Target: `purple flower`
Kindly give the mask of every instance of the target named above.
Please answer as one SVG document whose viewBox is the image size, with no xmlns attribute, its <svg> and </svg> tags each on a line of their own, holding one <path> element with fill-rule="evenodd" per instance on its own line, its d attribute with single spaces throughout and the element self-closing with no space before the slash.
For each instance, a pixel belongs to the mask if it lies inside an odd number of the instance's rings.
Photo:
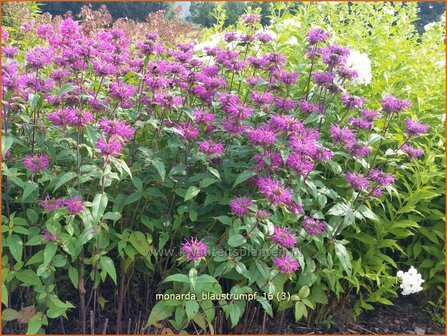
<svg viewBox="0 0 447 336">
<path fill-rule="evenodd" d="M 402 147 L 402 150 L 409 155 L 411 159 L 417 158 L 423 155 L 424 151 L 422 149 L 414 148 L 406 144 L 405 143 Z"/>
<path fill-rule="evenodd" d="M 320 103 L 311 103 L 308 101 L 304 99 L 302 99 L 299 104 L 299 107 L 301 111 L 307 114 L 317 113 L 318 114 L 322 114 L 323 112 L 323 105 Z"/>
<path fill-rule="evenodd" d="M 282 204 L 286 205 L 291 203 L 292 199 L 292 192 L 290 189 L 284 188 L 280 182 L 269 177 L 259 177 L 257 183 L 261 193 L 268 199 L 276 206 Z"/>
<path fill-rule="evenodd" d="M 288 156 L 287 161 L 287 166 L 296 171 L 299 175 L 303 176 L 307 176 L 313 169 L 313 163 L 302 156 L 301 155 L 292 153 Z"/>
<path fill-rule="evenodd" d="M 292 248 L 295 246 L 296 242 L 296 238 L 288 229 L 279 227 L 280 226 L 275 226 L 274 228 L 274 232 L 272 236 L 272 241 L 276 244 L 282 247 L 287 248 Z"/>
<path fill-rule="evenodd" d="M 410 102 L 407 100 L 402 100 L 392 96 L 393 95 L 388 95 L 381 100 L 382 110 L 386 112 L 388 114 L 390 114 L 404 110 L 410 107 Z"/>
<path fill-rule="evenodd" d="M 330 33 L 320 28 L 314 28 L 310 30 L 309 30 L 306 36 L 310 44 L 313 45 L 322 42 L 324 42 L 329 38 L 330 34 Z"/>
<path fill-rule="evenodd" d="M 48 194 L 44 200 L 38 200 L 37 203 L 38 205 L 43 207 L 46 210 L 44 211 L 50 212 L 54 211 L 64 206 L 64 200 L 62 199 L 51 199 Z"/>
<path fill-rule="evenodd" d="M 288 72 L 282 71 L 284 72 L 280 72 L 278 80 L 288 86 L 295 84 L 299 76 L 299 74 L 294 72 Z"/>
<path fill-rule="evenodd" d="M 121 138 L 121 139 L 126 141 L 130 139 L 134 136 L 135 130 L 123 121 L 117 120 L 110 120 L 104 117 L 99 123 L 98 128 L 106 134 L 111 137 Z"/>
<path fill-rule="evenodd" d="M 2 48 L 2 52 L 7 58 L 11 58 L 15 57 L 18 53 L 18 49 L 15 47 L 5 46 L 3 47 Z"/>
<path fill-rule="evenodd" d="M 281 109 L 285 111 L 291 111 L 295 109 L 298 105 L 298 103 L 294 100 L 290 98 L 275 97 L 275 104 L 276 108 Z"/>
<path fill-rule="evenodd" d="M 405 121 L 406 127 L 406 131 L 409 136 L 418 137 L 423 133 L 427 132 L 427 131 L 429 128 L 429 126 L 410 119 L 408 119 Z"/>
<path fill-rule="evenodd" d="M 306 231 L 309 235 L 316 235 L 323 234 L 326 230 L 326 226 L 325 222 L 319 220 L 313 217 L 307 217 L 304 219 L 302 224 Z"/>
<path fill-rule="evenodd" d="M 273 38 L 272 37 L 272 36 L 267 33 L 261 32 L 260 32 L 255 35 L 255 38 L 262 43 L 266 43 L 264 44 L 271 42 Z"/>
<path fill-rule="evenodd" d="M 174 127 L 180 132 L 180 133 L 183 138 L 188 141 L 195 140 L 198 138 L 199 133 L 199 129 L 190 122 L 185 122 L 187 123 L 180 124 Z"/>
<path fill-rule="evenodd" d="M 384 172 L 380 169 L 374 169 L 369 172 L 369 178 L 373 181 L 384 187 L 388 186 L 394 183 L 394 177 L 390 174 L 388 174 Z"/>
<path fill-rule="evenodd" d="M 343 65 L 346 61 L 350 53 L 349 49 L 345 47 L 336 45 L 331 45 L 331 46 L 323 48 L 321 48 L 321 51 L 323 62 L 328 65 L 334 67 L 334 66 Z"/>
<path fill-rule="evenodd" d="M 362 107 L 365 101 L 365 98 L 361 97 L 352 96 L 346 93 L 344 93 L 341 99 L 343 104 L 349 109 L 353 109 Z"/>
<path fill-rule="evenodd" d="M 199 150 L 204 153 L 210 156 L 215 156 L 219 155 L 224 152 L 224 146 L 220 143 L 215 143 L 211 140 L 206 140 L 199 143 Z"/>
<path fill-rule="evenodd" d="M 224 39 L 226 42 L 230 42 L 235 41 L 238 39 L 238 33 L 236 32 L 226 32 L 224 35 Z"/>
<path fill-rule="evenodd" d="M 249 207 L 254 204 L 253 203 L 252 199 L 248 197 L 237 197 L 230 202 L 230 206 L 231 212 L 235 214 L 240 217 L 242 217 L 250 212 L 250 211 Z"/>
<path fill-rule="evenodd" d="M 304 129 L 304 125 L 301 121 L 290 115 L 279 115 L 275 114 L 271 116 L 270 122 L 271 128 L 278 132 L 282 131 L 283 132 L 302 133 Z"/>
<path fill-rule="evenodd" d="M 242 124 L 240 120 L 232 119 L 224 119 L 226 120 L 222 120 L 222 124 L 225 130 L 231 135 L 238 135 L 242 134 L 246 129 L 246 126 Z"/>
<path fill-rule="evenodd" d="M 260 15 L 252 13 L 253 14 L 246 14 L 241 17 L 243 23 L 244 22 L 246 24 L 252 24 L 258 22 L 260 19 Z"/>
<path fill-rule="evenodd" d="M 314 73 L 312 76 L 315 83 L 320 86 L 327 86 L 333 83 L 334 78 L 334 74 L 332 73 L 327 73 L 321 71 Z"/>
<path fill-rule="evenodd" d="M 345 66 L 341 66 L 338 70 L 338 73 L 341 78 L 349 80 L 353 80 L 353 79 L 358 77 L 358 71 L 357 71 Z"/>
<path fill-rule="evenodd" d="M 42 230 L 43 239 L 47 241 L 57 241 L 61 239 L 60 237 L 56 235 L 51 233 L 48 229 L 44 227 Z"/>
<path fill-rule="evenodd" d="M 208 111 L 204 111 L 200 109 L 195 109 L 194 112 L 194 117 L 196 122 L 199 123 L 204 123 L 202 124 L 210 125 L 215 119 L 215 115 L 212 113 Z"/>
<path fill-rule="evenodd" d="M 296 272 L 300 267 L 300 266 L 299 262 L 289 255 L 284 255 L 280 257 L 274 257 L 273 262 L 278 269 L 279 269 L 281 273 L 284 273 L 289 275 L 292 273 Z"/>
<path fill-rule="evenodd" d="M 8 40 L 8 31 L 3 27 L 2 26 L 1 31 L 2 42 L 7 42 Z"/>
<path fill-rule="evenodd" d="M 269 127 L 265 126 L 263 127 L 259 127 L 248 131 L 247 136 L 251 144 L 255 145 L 268 146 L 274 144 L 276 140 L 276 134 Z"/>
<path fill-rule="evenodd" d="M 269 218 L 270 217 L 270 213 L 268 211 L 264 210 L 261 209 L 256 212 L 256 215 L 255 215 L 258 220 L 264 220 Z"/>
<path fill-rule="evenodd" d="M 45 169 L 46 169 L 49 164 L 50 159 L 47 155 L 39 154 L 33 154 L 35 155 L 31 155 L 25 156 L 25 157 L 23 162 L 25 167 L 33 173 L 37 173 Z"/>
<path fill-rule="evenodd" d="M 207 245 L 200 240 L 196 238 L 191 238 L 191 240 L 187 241 L 184 242 L 181 246 L 181 252 L 185 255 L 186 259 L 191 261 L 194 260 L 200 260 L 201 258 L 206 256 L 207 250 Z"/>
<path fill-rule="evenodd" d="M 272 93 L 268 92 L 260 92 L 254 91 L 251 93 L 251 97 L 253 101 L 254 105 L 258 105 L 262 106 L 270 104 L 274 101 L 275 96 Z"/>
<path fill-rule="evenodd" d="M 280 154 L 275 152 L 266 151 L 263 155 L 257 154 L 254 156 L 254 160 L 256 164 L 254 170 L 259 172 L 265 169 L 270 170 L 268 171 L 273 171 L 281 166 L 283 162 L 282 158 Z"/>
<path fill-rule="evenodd" d="M 84 208 L 82 199 L 78 196 L 77 196 L 75 197 L 74 197 L 67 199 L 64 200 L 64 204 L 67 210 L 74 216 L 81 212 Z"/>
<path fill-rule="evenodd" d="M 102 138 L 96 142 L 96 147 L 98 150 L 100 154 L 106 157 L 111 156 L 118 156 L 120 153 L 122 149 L 122 142 L 113 138 L 111 138 L 107 141 L 106 139 Z"/>
<path fill-rule="evenodd" d="M 365 189 L 369 186 L 369 182 L 367 178 L 365 178 L 362 174 L 358 173 L 347 172 L 346 175 L 346 179 L 347 181 L 351 186 L 353 188 L 356 190 L 360 191 Z"/>
<path fill-rule="evenodd" d="M 54 50 L 50 48 L 46 48 L 38 47 L 29 51 L 26 55 L 26 60 L 27 62 L 32 68 L 37 69 L 42 68 L 47 65 L 51 63 L 54 55 Z"/>
<path fill-rule="evenodd" d="M 351 153 L 353 156 L 358 158 L 367 156 L 369 155 L 371 151 L 370 147 L 362 144 L 358 142 L 352 142 L 346 144 L 346 149 L 351 152 Z"/>
<path fill-rule="evenodd" d="M 330 128 L 330 134 L 333 140 L 334 144 L 342 143 L 346 145 L 355 141 L 355 136 L 354 132 L 345 127 L 341 127 L 337 124 L 333 124 Z"/>
</svg>

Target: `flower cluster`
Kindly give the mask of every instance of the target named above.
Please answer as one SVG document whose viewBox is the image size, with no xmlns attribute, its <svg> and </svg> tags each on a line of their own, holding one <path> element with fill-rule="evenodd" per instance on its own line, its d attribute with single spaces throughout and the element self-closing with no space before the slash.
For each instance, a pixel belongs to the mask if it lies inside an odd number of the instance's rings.
<svg viewBox="0 0 447 336">
<path fill-rule="evenodd" d="M 196 238 L 192 238 L 191 240 L 187 240 L 183 243 L 181 247 L 181 251 L 185 256 L 187 260 L 194 261 L 200 260 L 202 258 L 206 256 L 207 252 L 207 245 L 200 240 Z"/>
<path fill-rule="evenodd" d="M 400 287 L 402 290 L 402 295 L 407 295 L 411 294 L 416 293 L 422 290 L 422 284 L 424 281 L 421 276 L 416 269 L 412 266 L 411 266 L 409 270 L 406 272 L 401 271 L 401 270 L 397 272 L 397 277 L 399 281 L 400 283 L 401 281 Z"/>
</svg>

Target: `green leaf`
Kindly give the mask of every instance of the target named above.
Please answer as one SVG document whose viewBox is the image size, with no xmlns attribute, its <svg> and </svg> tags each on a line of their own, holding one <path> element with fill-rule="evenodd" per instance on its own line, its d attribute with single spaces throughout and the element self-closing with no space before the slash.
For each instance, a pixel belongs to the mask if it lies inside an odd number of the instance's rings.
<svg viewBox="0 0 447 336">
<path fill-rule="evenodd" d="M 15 276 L 18 280 L 22 282 L 22 285 L 27 286 L 42 286 L 42 283 L 40 277 L 33 271 L 29 269 L 26 269 L 15 273 Z"/>
<path fill-rule="evenodd" d="M 68 182 L 77 176 L 78 175 L 74 172 L 66 172 L 59 178 L 58 182 L 55 187 L 53 191 L 53 192 L 60 188 L 60 187 Z"/>
<path fill-rule="evenodd" d="M 70 279 L 72 283 L 75 288 L 78 288 L 79 282 L 79 277 L 78 270 L 74 267 L 70 267 L 68 271 L 68 274 Z"/>
<path fill-rule="evenodd" d="M 199 194 L 200 190 L 200 189 L 194 186 L 190 186 L 187 191 L 185 195 L 184 200 L 187 201 L 193 198 Z"/>
<path fill-rule="evenodd" d="M 149 256 L 150 248 L 149 244 L 145 235 L 141 232 L 137 231 L 133 231 L 130 235 L 129 240 L 132 245 L 142 256 L 147 257 Z"/>
<path fill-rule="evenodd" d="M 57 95 L 58 97 L 74 89 L 74 87 L 73 85 L 69 83 L 65 83 L 65 85 L 64 83 L 58 92 Z"/>
<path fill-rule="evenodd" d="M 8 308 L 2 310 L 2 316 L 1 316 L 3 321 L 12 321 L 17 319 L 21 317 L 22 315 L 21 313 L 15 310 Z"/>
<path fill-rule="evenodd" d="M 21 239 L 18 235 L 13 234 L 7 238 L 7 243 L 11 253 L 14 258 L 17 262 L 20 262 L 22 258 L 23 250 L 23 243 Z"/>
<path fill-rule="evenodd" d="M 193 319 L 194 317 L 197 313 L 199 309 L 199 303 L 198 305 L 197 301 L 187 300 L 185 304 L 185 309 L 187 316 L 189 320 Z"/>
<path fill-rule="evenodd" d="M 259 296 L 259 294 L 256 298 L 257 301 L 261 303 L 261 304 L 264 309 L 268 314 L 270 316 L 273 318 L 273 312 L 271 304 L 268 301 L 264 296 Z"/>
<path fill-rule="evenodd" d="M 215 176 L 218 180 L 221 180 L 220 175 L 217 169 L 216 169 L 212 167 L 209 167 L 207 168 L 209 172 Z"/>
<path fill-rule="evenodd" d="M 163 283 L 168 282 L 177 282 L 188 283 L 190 282 L 189 277 L 183 274 L 173 274 L 175 275 L 168 276 L 163 282 Z"/>
<path fill-rule="evenodd" d="M 242 183 L 252 177 L 256 175 L 256 173 L 252 171 L 245 171 L 241 173 L 237 176 L 237 177 L 233 185 L 233 188 L 238 185 Z"/>
<path fill-rule="evenodd" d="M 105 270 L 110 277 L 111 277 L 115 284 L 117 284 L 117 278 L 115 266 L 113 261 L 110 257 L 106 256 L 102 256 L 100 259 L 100 264 L 103 270 Z"/>
<path fill-rule="evenodd" d="M 161 178 L 162 182 L 163 181 L 165 180 L 166 172 L 165 166 L 163 162 L 161 161 L 152 161 L 152 164 L 156 169 Z"/>
<path fill-rule="evenodd" d="M 107 194 L 103 193 L 99 194 L 96 194 L 94 199 L 93 202 L 92 209 L 93 223 L 94 225 L 98 223 L 103 215 L 107 206 L 108 200 Z"/>
<path fill-rule="evenodd" d="M 335 245 L 335 252 L 340 261 L 343 268 L 349 276 L 352 272 L 352 267 L 350 257 L 348 252 L 344 245 L 343 246 L 340 242 L 336 242 Z"/>
<path fill-rule="evenodd" d="M 227 216 L 221 216 L 217 217 L 213 217 L 218 220 L 222 223 L 226 225 L 227 225 L 231 226 L 232 222 L 233 222 L 231 218 Z"/>
<path fill-rule="evenodd" d="M 6 136 L 2 135 L 2 148 L 1 146 L 2 150 L 2 157 L 5 157 L 6 152 L 9 150 L 12 145 L 14 141 L 14 138 L 10 136 Z"/>
<path fill-rule="evenodd" d="M 56 253 L 57 249 L 57 243 L 53 241 L 54 242 L 50 242 L 45 246 L 44 253 L 44 265 L 49 265 Z"/>
<path fill-rule="evenodd" d="M 156 322 L 166 320 L 167 318 L 171 316 L 175 308 L 174 306 L 168 306 L 165 301 L 160 301 L 152 309 L 147 322 L 146 327 L 156 323 Z"/>
<path fill-rule="evenodd" d="M 231 235 L 228 241 L 228 245 L 229 245 L 232 247 L 236 247 L 240 246 L 246 242 L 246 238 L 239 234 L 233 234 L 235 235 Z"/>
<path fill-rule="evenodd" d="M 29 320 L 28 327 L 26 334 L 34 334 L 38 333 L 42 325 L 42 318 L 41 313 L 38 313 L 35 315 Z"/>
<path fill-rule="evenodd" d="M 306 298 L 309 296 L 310 290 L 308 286 L 303 286 L 299 291 L 299 293 L 298 294 L 301 299 Z"/>
<path fill-rule="evenodd" d="M 32 193 L 38 188 L 37 184 L 31 182 L 27 182 L 22 196 L 22 202 L 25 202 Z"/>
</svg>

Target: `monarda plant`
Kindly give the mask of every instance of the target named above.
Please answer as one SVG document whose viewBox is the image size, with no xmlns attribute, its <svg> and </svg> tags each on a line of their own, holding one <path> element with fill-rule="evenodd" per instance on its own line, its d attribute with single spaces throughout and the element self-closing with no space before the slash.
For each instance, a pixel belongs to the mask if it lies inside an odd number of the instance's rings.
<svg viewBox="0 0 447 336">
<path fill-rule="evenodd" d="M 247 32 L 226 32 L 223 45 L 200 49 L 192 44 L 163 45 L 155 33 L 147 32 L 145 39 L 132 43 L 122 30 L 112 29 L 85 36 L 81 26 L 71 18 L 37 27 L 38 47 L 21 51 L 2 29 L 2 72 L 3 130 L 2 143 L 3 295 L 5 330 L 17 331 L 24 322 L 29 333 L 40 333 L 51 321 L 53 328 L 65 328 L 63 317 L 76 316 L 81 333 L 91 332 L 111 328 L 118 333 L 124 330 L 123 322 L 144 312 L 135 327 L 140 333 L 159 326 L 188 331 L 225 332 L 241 323 L 246 326 L 256 317 L 283 319 L 285 311 L 293 308 L 296 320 L 309 317 L 309 311 L 327 303 L 327 297 L 340 292 L 340 279 L 352 273 L 349 241 L 342 239 L 343 230 L 364 220 L 377 220 L 369 205 L 393 195 L 393 167 L 423 155 L 416 142 L 428 127 L 406 117 L 409 102 L 387 94 L 380 102 L 349 94 L 350 82 L 360 76 L 356 69 L 347 65 L 350 49 L 330 43 L 330 33 L 316 27 L 306 34 L 307 51 L 300 69 L 289 69 L 287 58 L 271 46 L 272 36 L 260 29 L 259 14 L 248 14 L 242 17 Z M 403 140 L 387 138 L 390 127 L 404 127 L 407 135 Z"/>
</svg>

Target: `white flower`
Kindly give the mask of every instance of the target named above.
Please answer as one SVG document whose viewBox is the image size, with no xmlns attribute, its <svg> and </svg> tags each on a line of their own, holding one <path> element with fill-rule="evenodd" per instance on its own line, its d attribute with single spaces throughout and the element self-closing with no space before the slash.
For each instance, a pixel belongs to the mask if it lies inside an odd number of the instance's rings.
<svg viewBox="0 0 447 336">
<path fill-rule="evenodd" d="M 431 30 L 436 24 L 436 22 L 433 22 L 429 23 L 424 26 L 424 30 L 427 31 Z"/>
<path fill-rule="evenodd" d="M 421 285 L 424 281 L 421 276 L 418 272 L 412 265 L 409 270 L 407 272 L 399 271 L 397 273 L 397 277 L 398 279 L 401 283 L 400 287 L 402 290 L 402 295 L 407 295 L 419 292 L 423 289 Z"/>
<path fill-rule="evenodd" d="M 394 7 L 390 7 L 384 6 L 382 7 L 382 11 L 390 15 L 394 15 L 395 12 Z"/>
<path fill-rule="evenodd" d="M 219 34 L 215 34 L 211 40 L 207 41 L 204 42 L 200 44 L 196 44 L 194 48 L 194 51 L 201 51 L 206 47 L 213 48 L 217 46 L 221 41 L 222 43 L 222 36 Z"/>
<path fill-rule="evenodd" d="M 371 61 L 366 53 L 361 53 L 355 50 L 351 50 L 347 60 L 346 65 L 351 69 L 357 72 L 358 76 L 352 80 L 352 85 L 357 85 L 361 84 L 363 85 L 367 85 L 371 82 L 372 78 L 371 69 Z"/>
<path fill-rule="evenodd" d="M 287 44 L 290 45 L 297 45 L 298 43 L 298 41 L 296 37 L 295 36 L 291 36 L 287 41 Z"/>
</svg>

